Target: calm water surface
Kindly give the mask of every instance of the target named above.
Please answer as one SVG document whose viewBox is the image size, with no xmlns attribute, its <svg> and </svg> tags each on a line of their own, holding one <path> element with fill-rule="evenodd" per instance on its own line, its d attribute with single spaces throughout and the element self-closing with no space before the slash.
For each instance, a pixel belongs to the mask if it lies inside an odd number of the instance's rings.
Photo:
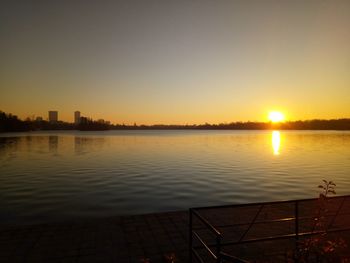
<svg viewBox="0 0 350 263">
<path fill-rule="evenodd" d="M 350 132 L 323 131 L 139 131 L 71 132 L 42 132 L 0 135 L 0 223 L 30 223 L 58 221 L 63 220 L 175 210 L 198 206 L 316 197 L 318 192 L 317 186 L 323 179 L 336 181 L 337 194 L 350 194 Z"/>
</svg>

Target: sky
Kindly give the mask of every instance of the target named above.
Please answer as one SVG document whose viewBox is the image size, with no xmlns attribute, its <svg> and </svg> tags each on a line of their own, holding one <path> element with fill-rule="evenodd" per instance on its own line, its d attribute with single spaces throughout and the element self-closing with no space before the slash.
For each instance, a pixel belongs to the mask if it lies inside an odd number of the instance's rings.
<svg viewBox="0 0 350 263">
<path fill-rule="evenodd" d="M 238 121 L 267 121 L 268 112 L 272 110 L 283 111 L 287 120 L 324 119 L 350 117 L 350 1 L 252 0 L 245 1 L 233 0 L 156 0 L 94 1 L 90 0 L 30 1 L 5 0 L 0 4 L 0 110 L 17 115 L 21 118 L 40 116 L 46 119 L 48 110 L 58 110 L 60 120 L 73 121 L 73 112 L 78 109 L 83 115 L 98 119 L 103 118 L 113 123 L 140 124 L 183 124 L 220 123 Z"/>
</svg>

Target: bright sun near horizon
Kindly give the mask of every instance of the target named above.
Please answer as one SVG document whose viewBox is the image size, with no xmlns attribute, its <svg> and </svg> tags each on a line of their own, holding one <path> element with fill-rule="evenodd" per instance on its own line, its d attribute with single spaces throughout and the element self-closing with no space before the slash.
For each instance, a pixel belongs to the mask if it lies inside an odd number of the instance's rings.
<svg viewBox="0 0 350 263">
<path fill-rule="evenodd" d="M 283 113 L 278 111 L 272 111 L 270 112 L 269 113 L 269 120 L 274 123 L 281 122 L 285 120 L 285 117 Z"/>
</svg>

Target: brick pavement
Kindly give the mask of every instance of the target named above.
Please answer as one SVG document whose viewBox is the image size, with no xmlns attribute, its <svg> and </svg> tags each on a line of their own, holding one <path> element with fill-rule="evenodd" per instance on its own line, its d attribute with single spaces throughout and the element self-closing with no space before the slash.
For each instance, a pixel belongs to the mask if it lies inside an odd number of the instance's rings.
<svg viewBox="0 0 350 263">
<path fill-rule="evenodd" d="M 171 212 L 126 216 L 70 222 L 21 226 L 10 226 L 0 225 L 0 262 L 92 262 L 149 263 L 166 263 L 165 257 L 175 257 L 177 263 L 188 262 L 188 222 L 189 216 L 187 211 Z M 223 233 L 224 240 L 238 240 L 246 230 L 247 225 L 238 225 L 233 228 L 229 225 L 251 222 L 256 215 L 257 207 L 242 207 L 201 210 L 201 214 L 212 224 Z M 272 252 L 275 256 L 281 251 L 285 250 L 283 243 L 279 241 L 274 243 L 259 243 L 255 247 L 244 245 L 225 251 L 245 259 L 260 258 L 264 255 L 273 262 L 277 262 L 276 257 L 272 258 Z M 251 231 L 247 232 L 247 238 L 260 237 L 293 233 L 295 225 L 293 221 L 279 223 L 259 224 L 252 226 Z M 332 221 L 332 217 L 328 217 L 335 228 L 349 226 L 350 220 L 350 197 L 340 204 L 341 199 L 331 199 L 328 213 L 335 213 L 340 206 L 343 213 L 337 214 L 337 220 Z M 272 206 L 265 205 L 256 220 L 268 220 L 293 216 L 293 204 L 281 204 Z M 304 202 L 300 207 L 300 216 L 313 214 L 315 203 Z M 300 222 L 300 231 L 307 231 L 311 225 L 310 221 L 304 220 Z M 350 233 L 346 232 L 345 238 L 350 248 Z M 201 236 L 207 240 L 205 229 L 201 229 Z M 208 241 L 213 238 L 210 234 Z M 285 244 L 286 248 L 291 244 Z M 198 222 L 194 225 L 198 227 Z"/>
<path fill-rule="evenodd" d="M 116 217 L 115 218 L 99 219 L 80 222 L 35 225 L 27 226 L 0 226 L 0 262 L 123 262 L 127 263 L 146 262 L 148 258 L 150 263 L 164 262 L 164 257 L 176 257 L 177 262 L 186 262 L 188 257 L 188 213 L 184 211 L 174 212 Z"/>
</svg>

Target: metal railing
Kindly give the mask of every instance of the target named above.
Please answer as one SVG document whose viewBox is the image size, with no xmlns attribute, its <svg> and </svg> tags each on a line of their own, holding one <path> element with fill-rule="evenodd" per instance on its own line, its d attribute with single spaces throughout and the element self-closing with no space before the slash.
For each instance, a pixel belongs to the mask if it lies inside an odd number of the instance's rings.
<svg viewBox="0 0 350 263">
<path fill-rule="evenodd" d="M 206 251 L 208 256 L 218 263 L 222 262 L 245 263 L 250 262 L 224 252 L 223 248 L 228 246 L 259 242 L 293 238 L 297 249 L 299 239 L 303 237 L 328 232 L 333 232 L 350 230 L 350 226 L 338 228 L 333 228 L 333 225 L 336 219 L 339 215 L 350 215 L 350 210 L 345 213 L 340 213 L 347 198 L 350 202 L 350 195 L 345 196 L 327 197 L 327 200 L 333 200 L 341 199 L 340 204 L 335 213 L 327 213 L 326 217 L 331 217 L 331 220 L 326 229 L 320 230 L 316 230 L 314 225 L 311 231 L 300 232 L 300 221 L 310 219 L 314 220 L 318 217 L 311 214 L 306 216 L 300 216 L 300 203 L 309 201 L 313 202 L 317 202 L 318 198 L 287 201 L 282 201 L 258 203 L 254 203 L 238 205 L 231 205 L 191 208 L 189 210 L 189 259 L 192 263 L 194 258 L 199 262 L 204 263 L 205 261 L 198 251 L 198 250 L 203 249 Z M 237 208 L 248 207 L 253 206 L 258 207 L 256 213 L 251 221 L 247 223 L 242 223 L 218 225 L 215 226 L 206 219 L 200 212 L 206 210 L 213 210 L 229 208 Z M 293 233 L 251 238 L 245 238 L 253 225 L 283 222 L 287 222 L 290 221 L 294 221 L 294 229 Z M 294 204 L 293 216 L 275 219 L 263 220 L 256 221 L 264 207 L 274 205 L 280 205 L 282 204 Z M 223 242 L 223 233 L 218 230 L 218 227 L 222 229 L 227 227 L 244 226 L 245 224 L 247 228 L 243 233 L 238 240 L 234 241 Z M 200 235 L 199 230 L 206 230 L 210 232 L 213 237 L 214 242 L 208 243 Z M 194 227 L 194 222 L 195 218 L 203 227 Z M 196 239 L 199 245 L 193 245 Z"/>
</svg>

